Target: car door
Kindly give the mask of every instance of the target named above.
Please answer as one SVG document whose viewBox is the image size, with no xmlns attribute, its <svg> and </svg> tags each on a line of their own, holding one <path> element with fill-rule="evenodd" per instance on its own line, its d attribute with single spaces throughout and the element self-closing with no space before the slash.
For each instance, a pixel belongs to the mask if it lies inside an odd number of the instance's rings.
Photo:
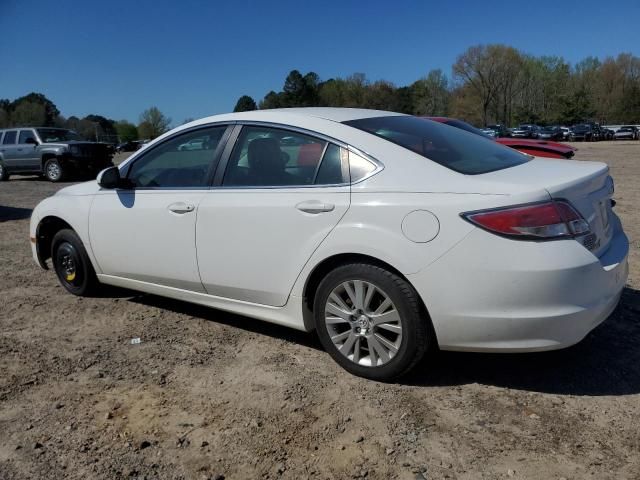
<svg viewBox="0 0 640 480">
<path fill-rule="evenodd" d="M 199 270 L 204 287 L 209 294 L 237 300 L 273 306 L 284 306 L 295 280 L 313 252 L 337 224 L 349 208 L 350 191 L 346 150 L 322 138 L 284 129 L 246 125 L 236 127 L 237 140 L 234 145 L 230 144 L 217 172 L 213 190 L 205 193 L 199 207 L 196 234 Z"/>
<path fill-rule="evenodd" d="M 99 267 L 104 275 L 113 276 L 198 292 L 204 292 L 197 268 L 195 241 L 196 218 L 199 204 L 209 188 L 215 166 L 226 140 L 228 127 L 221 125 L 194 129 L 172 136 L 161 143 L 146 149 L 120 171 L 134 185 L 131 189 L 101 190 L 94 197 L 89 218 L 89 229 L 91 246 Z M 178 147 L 196 137 L 206 139 L 199 149 L 183 150 Z"/>
<path fill-rule="evenodd" d="M 2 154 L 4 160 L 4 164 L 7 169 L 14 172 L 20 170 L 19 155 L 17 143 L 17 130 L 7 130 L 4 135 L 2 143 L 0 146 L 0 151 Z"/>
<path fill-rule="evenodd" d="M 23 129 L 19 131 L 17 148 L 20 165 L 21 165 L 23 170 L 32 171 L 41 171 L 41 164 L 37 147 L 37 138 L 33 129 Z"/>
</svg>

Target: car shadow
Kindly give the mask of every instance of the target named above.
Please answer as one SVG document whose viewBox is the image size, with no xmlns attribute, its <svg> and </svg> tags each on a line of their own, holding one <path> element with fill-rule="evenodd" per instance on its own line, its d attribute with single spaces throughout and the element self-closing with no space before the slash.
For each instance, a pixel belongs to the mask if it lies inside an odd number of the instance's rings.
<svg viewBox="0 0 640 480">
<path fill-rule="evenodd" d="M 30 218 L 33 209 L 14 207 L 0 205 L 0 223 L 5 221 L 20 220 Z"/>
<path fill-rule="evenodd" d="M 615 395 L 628 395 L 640 393 L 640 291 L 626 287 L 619 306 L 606 321 L 575 346 L 558 351 L 514 354 L 492 354 L 437 351 L 429 354 L 407 375 L 399 380 L 399 384 L 414 386 L 456 386 L 475 383 L 534 392 L 586 396 Z M 322 351 L 321 345 L 315 334 L 303 332 L 223 311 L 157 296 L 144 294 L 135 294 L 129 301 L 223 324 L 278 339 L 282 339 Z"/>
<path fill-rule="evenodd" d="M 264 335 L 276 339 L 284 340 L 318 350 L 324 350 L 315 333 L 309 333 L 255 319 L 253 318 L 208 307 L 149 294 L 140 294 L 129 299 L 132 302 L 202 319 L 241 329 L 249 332 Z"/>
</svg>

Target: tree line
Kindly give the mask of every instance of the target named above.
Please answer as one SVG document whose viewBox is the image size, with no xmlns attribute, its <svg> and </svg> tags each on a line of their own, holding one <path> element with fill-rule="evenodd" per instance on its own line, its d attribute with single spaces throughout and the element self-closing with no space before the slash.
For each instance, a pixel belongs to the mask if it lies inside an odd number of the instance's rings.
<svg viewBox="0 0 640 480">
<path fill-rule="evenodd" d="M 569 125 L 585 121 L 594 121 L 605 124 L 640 124 L 640 58 L 628 53 L 603 59 L 588 57 L 574 65 L 557 56 L 533 56 L 509 46 L 493 44 L 473 46 L 457 57 L 448 75 L 440 69 L 431 70 L 423 77 L 406 86 L 397 86 L 386 80 L 369 81 L 364 73 L 355 73 L 347 77 L 324 80 L 315 72 L 302 73 L 294 69 L 288 74 L 280 91 L 270 91 L 258 102 L 245 94 L 238 99 L 234 111 L 290 107 L 325 106 L 367 108 L 394 111 L 416 115 L 455 117 L 479 126 L 498 123 L 510 126 L 522 123 L 557 124 Z M 137 124 L 124 120 L 115 121 L 98 114 L 64 117 L 53 102 L 40 93 L 31 93 L 14 100 L 0 99 L 0 128 L 19 126 L 55 126 L 72 129 L 85 138 L 111 142 L 155 138 L 170 129 L 171 119 L 154 106 L 141 113 Z"/>
<path fill-rule="evenodd" d="M 70 129 L 75 131 L 84 138 L 97 141 L 118 142 L 125 142 L 140 139 L 153 139 L 170 129 L 171 119 L 165 115 L 156 107 L 151 107 L 140 114 L 138 125 L 125 120 L 116 121 L 97 114 L 91 114 L 81 118 L 74 116 L 64 117 L 53 102 L 41 93 L 31 93 L 14 100 L 0 99 L 0 128 L 28 126 L 50 126 Z"/>
<path fill-rule="evenodd" d="M 251 97 L 244 95 L 238 100 L 234 111 L 306 106 L 326 106 L 368 108 L 394 111 L 416 115 L 449 116 L 462 119 L 479 126 L 498 123 L 510 126 L 522 123 L 555 124 L 569 125 L 585 121 L 594 121 L 606 124 L 640 123 L 640 58 L 626 52 L 600 60 L 594 57 L 588 57 L 573 65 L 558 56 L 533 56 L 506 45 L 495 44 L 472 46 L 457 57 L 449 76 L 440 69 L 434 69 L 408 86 L 399 87 L 386 80 L 369 81 L 363 73 L 357 73 L 345 78 L 333 78 L 323 82 L 315 71 L 304 74 L 295 69 L 287 75 L 281 92 L 270 91 L 257 104 Z"/>
</svg>

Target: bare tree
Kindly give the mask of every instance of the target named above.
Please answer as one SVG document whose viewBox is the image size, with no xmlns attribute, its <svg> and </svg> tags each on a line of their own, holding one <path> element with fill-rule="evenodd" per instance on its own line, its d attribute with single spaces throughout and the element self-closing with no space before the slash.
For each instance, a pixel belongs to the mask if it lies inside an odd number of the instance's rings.
<svg viewBox="0 0 640 480">
<path fill-rule="evenodd" d="M 165 116 L 157 107 L 153 106 L 143 112 L 140 116 L 140 122 L 138 126 L 138 131 L 141 138 L 147 138 L 152 139 L 157 137 L 168 131 L 171 120 L 170 118 Z"/>
<path fill-rule="evenodd" d="M 484 124 L 487 125 L 489 107 L 492 101 L 499 90 L 501 81 L 498 66 L 498 59 L 495 53 L 496 48 L 502 47 L 499 45 L 480 45 L 471 47 L 461 55 L 457 59 L 452 68 L 454 78 L 469 84 L 479 97 L 482 109 L 482 116 Z"/>
</svg>

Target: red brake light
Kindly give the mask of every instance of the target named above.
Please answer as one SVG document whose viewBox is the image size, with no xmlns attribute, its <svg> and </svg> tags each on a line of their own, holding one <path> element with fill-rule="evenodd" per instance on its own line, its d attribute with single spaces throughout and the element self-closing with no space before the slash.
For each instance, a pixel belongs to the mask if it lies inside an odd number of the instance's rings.
<svg viewBox="0 0 640 480">
<path fill-rule="evenodd" d="M 474 212 L 469 212 L 462 214 L 463 218 L 484 229 L 497 234 L 524 239 L 550 239 L 572 237 L 589 233 L 589 225 L 582 217 L 567 201 L 551 201 L 542 203 Z"/>
</svg>

